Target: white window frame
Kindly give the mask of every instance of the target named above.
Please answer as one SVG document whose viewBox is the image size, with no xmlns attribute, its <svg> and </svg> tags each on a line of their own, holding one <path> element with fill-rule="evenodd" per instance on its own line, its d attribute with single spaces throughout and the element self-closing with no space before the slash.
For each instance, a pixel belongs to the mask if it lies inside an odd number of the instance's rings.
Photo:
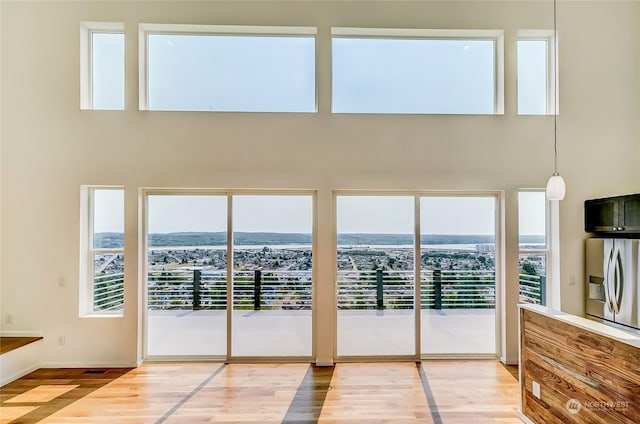
<svg viewBox="0 0 640 424">
<path fill-rule="evenodd" d="M 119 254 L 124 257 L 125 250 L 124 245 L 120 248 L 94 248 L 94 194 L 96 190 L 120 190 L 124 193 L 124 186 L 81 186 L 80 231 L 80 274 L 79 295 L 80 317 L 122 317 L 124 313 L 124 308 L 116 311 L 96 311 L 94 308 L 94 256 L 97 254 Z"/>
<path fill-rule="evenodd" d="M 92 77 L 93 73 L 92 62 L 93 53 L 92 48 L 92 35 L 95 33 L 102 33 L 125 34 L 125 27 L 123 22 L 89 22 L 85 21 L 80 23 L 80 106 L 81 110 L 97 110 L 93 105 L 93 82 Z M 126 80 L 123 95 L 126 93 Z"/>
<path fill-rule="evenodd" d="M 149 110 L 148 93 L 148 35 L 153 34 L 195 35 L 199 34 L 214 35 L 285 36 L 303 36 L 314 37 L 317 44 L 317 27 L 273 26 L 253 26 L 231 25 L 206 25 L 141 23 L 139 26 L 139 110 Z M 315 110 L 317 113 L 317 97 L 317 59 L 314 81 L 316 93 L 315 98 Z M 317 45 L 316 47 L 316 58 L 317 56 Z"/>
<path fill-rule="evenodd" d="M 558 64 L 556 62 L 556 56 L 554 53 L 554 47 L 557 52 L 557 33 L 554 38 L 554 30 L 519 30 L 517 34 L 517 41 L 544 41 L 547 43 L 546 72 L 546 110 L 544 115 L 554 115 L 559 109 L 559 104 L 557 93 L 559 74 Z M 517 110 L 518 115 L 522 116 L 531 114 L 522 114 Z M 518 77 L 516 71 L 516 78 Z"/>
<path fill-rule="evenodd" d="M 331 27 L 331 38 L 358 38 L 417 39 L 464 40 L 473 39 L 494 41 L 494 109 L 492 115 L 500 115 L 504 114 L 504 30 L 481 30 L 441 29 L 369 28 L 339 27 Z"/>
</svg>

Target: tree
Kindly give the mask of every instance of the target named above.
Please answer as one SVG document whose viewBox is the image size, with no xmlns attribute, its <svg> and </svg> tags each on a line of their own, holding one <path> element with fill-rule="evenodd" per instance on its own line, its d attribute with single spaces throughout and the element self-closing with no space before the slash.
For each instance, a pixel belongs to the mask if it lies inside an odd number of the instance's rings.
<svg viewBox="0 0 640 424">
<path fill-rule="evenodd" d="M 523 274 L 530 275 L 537 275 L 537 273 L 534 266 L 531 262 L 527 261 L 523 261 L 522 265 L 521 266 L 521 271 Z"/>
</svg>

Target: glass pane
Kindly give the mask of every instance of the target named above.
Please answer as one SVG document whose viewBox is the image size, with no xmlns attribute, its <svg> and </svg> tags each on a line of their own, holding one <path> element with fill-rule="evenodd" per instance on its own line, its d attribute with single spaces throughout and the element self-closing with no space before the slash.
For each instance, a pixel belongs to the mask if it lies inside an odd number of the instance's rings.
<svg viewBox="0 0 640 424">
<path fill-rule="evenodd" d="M 544 191 L 520 191 L 518 200 L 519 222 L 519 249 L 528 251 L 525 253 L 521 252 L 519 258 L 519 302 L 542 304 L 546 304 L 546 244 L 545 240 L 546 228 L 546 200 Z"/>
<path fill-rule="evenodd" d="M 338 232 L 337 273 L 337 356 L 404 355 L 415 355 L 414 266 L 414 198 L 406 196 L 338 196 L 337 201 L 337 228 Z"/>
<path fill-rule="evenodd" d="M 114 312 L 123 310 L 124 288 L 124 254 L 93 254 L 94 269 L 93 296 L 93 310 L 96 312 Z"/>
<path fill-rule="evenodd" d="M 517 44 L 518 52 L 517 80 L 518 86 L 518 114 L 547 114 L 547 59 L 548 55 L 547 50 L 547 40 L 518 40 Z"/>
<path fill-rule="evenodd" d="M 315 37 L 199 35 L 185 34 L 148 34 L 148 101 L 150 110 L 228 111 L 251 112 L 315 112 Z"/>
<path fill-rule="evenodd" d="M 111 109 L 124 110 L 124 78 L 125 70 L 124 66 L 125 52 L 125 41 L 124 34 L 120 33 L 92 33 L 92 65 L 91 69 L 92 73 L 92 91 L 93 109 Z"/>
<path fill-rule="evenodd" d="M 496 292 L 495 287 L 495 197 L 423 197 L 421 201 L 421 353 L 426 354 L 496 354 L 495 327 Z"/>
<path fill-rule="evenodd" d="M 148 225 L 147 324 L 147 354 L 152 355 L 166 356 L 177 355 L 226 355 L 227 259 L 227 196 L 202 195 L 198 196 L 162 195 L 149 195 L 148 200 Z"/>
<path fill-rule="evenodd" d="M 518 195 L 519 237 L 519 243 L 520 249 L 538 249 L 545 250 L 546 218 L 546 200 L 544 191 L 520 191 Z"/>
<path fill-rule="evenodd" d="M 120 189 L 93 189 L 93 249 L 115 248 L 124 249 L 124 190 Z"/>
<path fill-rule="evenodd" d="M 255 196 L 233 196 L 233 232 L 234 249 L 232 347 L 232 356 L 310 356 L 312 352 L 312 239 L 313 205 L 311 196 L 273 196 L 269 195 Z"/>
<path fill-rule="evenodd" d="M 354 38 L 333 38 L 332 43 L 332 111 L 336 113 L 421 113 L 444 114 L 493 114 L 495 102 L 495 57 L 493 40 L 408 39 Z"/>
<path fill-rule="evenodd" d="M 546 256 L 544 251 L 537 253 L 521 253 L 519 256 L 519 265 L 520 269 L 519 278 L 519 301 L 522 303 L 546 304 Z"/>
</svg>

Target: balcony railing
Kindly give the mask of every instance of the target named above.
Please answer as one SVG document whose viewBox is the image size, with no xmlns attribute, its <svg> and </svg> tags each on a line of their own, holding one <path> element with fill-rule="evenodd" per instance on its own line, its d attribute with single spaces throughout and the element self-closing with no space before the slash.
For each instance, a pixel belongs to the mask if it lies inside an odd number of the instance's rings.
<svg viewBox="0 0 640 424">
<path fill-rule="evenodd" d="M 124 273 L 114 273 L 112 274 L 106 274 L 95 276 L 93 294 L 94 311 L 99 312 L 122 311 L 123 307 L 124 293 Z"/>
<path fill-rule="evenodd" d="M 257 270 L 255 271 L 234 271 L 233 292 L 233 307 L 240 310 L 311 309 L 311 271 Z M 150 309 L 226 309 L 227 299 L 226 271 L 191 270 L 151 271 L 148 277 L 148 305 Z"/>
<path fill-rule="evenodd" d="M 150 309 L 226 309 L 227 292 L 225 271 L 182 270 L 152 271 L 148 277 L 148 304 Z M 262 271 L 239 271 L 234 273 L 234 309 L 311 309 L 311 271 Z M 413 271 L 338 271 L 337 302 L 339 309 L 410 309 L 414 307 Z M 421 305 L 422 309 L 495 308 L 495 279 L 493 271 L 425 270 L 421 274 Z M 124 273 L 115 273 L 94 277 L 94 311 L 121 311 L 123 307 L 124 289 Z M 546 296 L 546 280 L 544 276 L 519 274 L 520 302 L 542 304 Z"/>
<path fill-rule="evenodd" d="M 358 271 L 338 271 L 338 309 L 414 309 L 414 271 L 388 271 L 384 270 Z M 490 270 L 424 270 L 421 274 L 420 290 L 421 304 L 421 309 L 495 308 L 495 273 Z"/>
<path fill-rule="evenodd" d="M 546 277 L 544 276 L 524 274 L 519 274 L 519 299 L 521 303 L 545 304 L 546 294 Z"/>
<path fill-rule="evenodd" d="M 234 271 L 233 292 L 233 308 L 251 310 L 297 309 L 310 309 L 312 302 L 312 271 L 265 270 Z M 155 310 L 174 309 L 226 309 L 227 288 L 225 271 L 193 270 L 151 271 L 148 276 L 148 307 Z M 371 270 L 367 271 L 339 271 L 337 285 L 337 304 L 339 309 L 414 309 L 414 275 L 412 271 Z M 442 270 L 424 270 L 421 275 L 421 308 L 427 309 L 482 308 L 495 308 L 495 276 L 492 270 Z"/>
</svg>

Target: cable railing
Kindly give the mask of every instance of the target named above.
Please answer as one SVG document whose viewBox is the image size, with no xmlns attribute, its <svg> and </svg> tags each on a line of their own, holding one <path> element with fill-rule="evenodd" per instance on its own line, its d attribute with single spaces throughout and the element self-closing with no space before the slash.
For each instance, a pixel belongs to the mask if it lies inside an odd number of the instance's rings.
<svg viewBox="0 0 640 424">
<path fill-rule="evenodd" d="M 170 309 L 200 309 L 225 310 L 227 303 L 227 290 L 226 271 L 222 270 L 213 271 L 196 269 L 192 270 L 151 271 L 148 276 L 148 307 L 153 310 Z M 311 271 L 269 270 L 256 270 L 252 271 L 237 271 L 233 273 L 233 308 L 238 310 L 311 309 L 311 290 L 312 284 Z"/>
<path fill-rule="evenodd" d="M 338 272 L 338 309 L 411 309 L 415 308 L 414 283 L 414 271 L 409 271 L 379 270 L 363 271 L 359 270 Z M 490 270 L 423 270 L 421 274 L 420 289 L 420 301 L 422 309 L 453 309 L 476 308 L 495 308 L 495 273 Z"/>
<path fill-rule="evenodd" d="M 519 301 L 522 303 L 545 304 L 546 298 L 546 277 L 538 275 L 520 274 L 519 277 Z"/>
<path fill-rule="evenodd" d="M 93 310 L 97 312 L 122 311 L 123 309 L 124 295 L 124 273 L 115 273 L 111 274 L 105 274 L 94 276 L 93 299 L 94 306 Z"/>
<path fill-rule="evenodd" d="M 241 310 L 263 310 L 312 309 L 312 271 L 274 270 L 253 270 L 249 271 L 234 271 L 233 276 L 233 308 Z M 151 310 L 184 309 L 226 309 L 227 301 L 226 270 L 176 269 L 149 272 L 147 302 Z M 410 271 L 380 270 L 365 271 L 357 270 L 342 270 L 338 272 L 337 291 L 337 305 L 339 309 L 411 309 L 415 308 L 414 283 L 414 273 Z M 421 274 L 421 308 L 427 309 L 482 308 L 495 308 L 495 273 L 490 270 L 424 270 Z"/>
<path fill-rule="evenodd" d="M 227 290 L 226 271 L 175 269 L 167 271 L 151 271 L 148 276 L 148 295 L 147 300 L 149 309 L 200 309 L 225 310 L 227 302 Z M 260 310 L 289 309 L 312 309 L 312 271 L 255 270 L 234 272 L 233 309 Z M 366 271 L 354 270 L 342 271 L 338 272 L 337 291 L 337 305 L 339 309 L 414 309 L 414 296 L 413 271 L 374 270 Z M 494 272 L 490 270 L 422 270 L 421 275 L 421 309 L 495 308 L 495 281 Z M 94 311 L 121 311 L 123 307 L 124 289 L 124 273 L 97 275 L 94 280 Z M 519 298 L 522 303 L 543 304 L 546 297 L 546 280 L 544 276 L 519 274 Z"/>
</svg>

